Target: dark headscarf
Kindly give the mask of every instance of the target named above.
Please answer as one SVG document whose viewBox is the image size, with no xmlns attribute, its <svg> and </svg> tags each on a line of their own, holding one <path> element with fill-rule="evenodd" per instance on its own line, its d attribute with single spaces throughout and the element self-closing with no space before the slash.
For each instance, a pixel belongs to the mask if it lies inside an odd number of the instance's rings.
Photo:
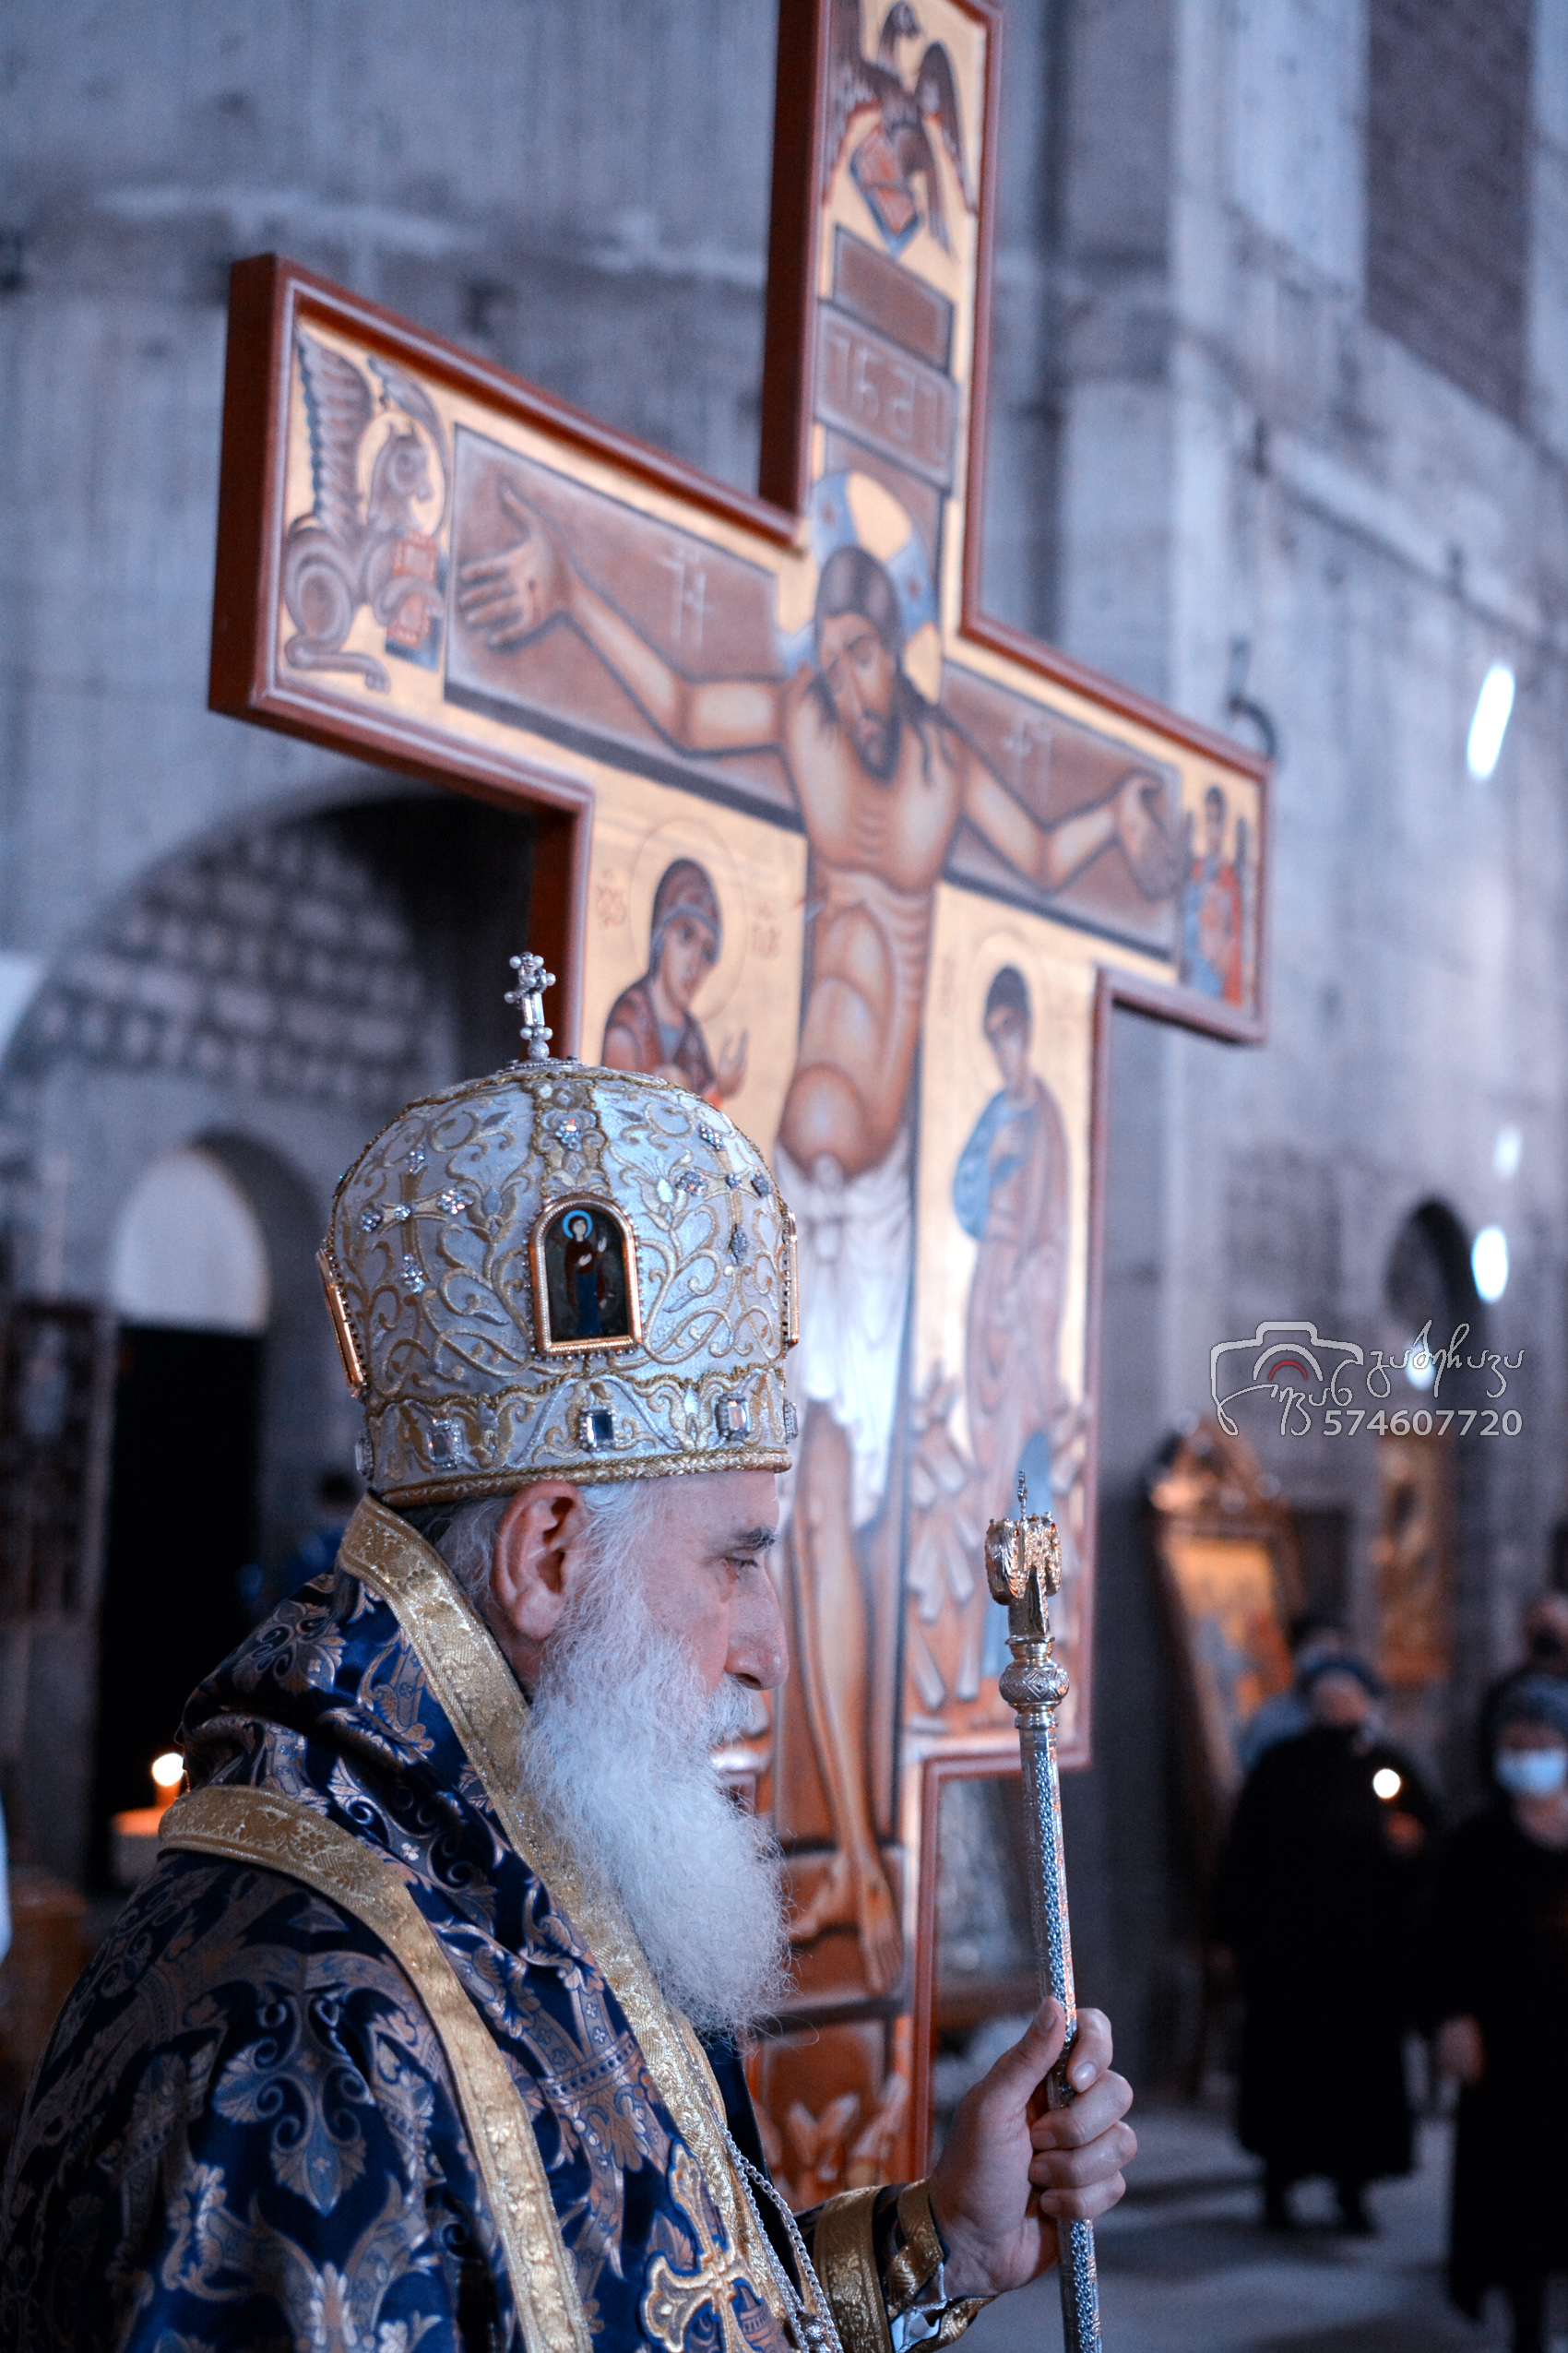
<svg viewBox="0 0 1568 2353">
<path fill-rule="evenodd" d="M 1384 1682 L 1369 1663 L 1352 1652 L 1345 1651 L 1322 1657 L 1313 1661 L 1298 1673 L 1296 1683 L 1297 1692 L 1303 1697 L 1307 1696 L 1315 1683 L 1324 1676 L 1336 1673 L 1348 1674 L 1361 1683 L 1373 1700 L 1381 1700 L 1384 1693 Z"/>
<path fill-rule="evenodd" d="M 1528 1673 L 1510 1682 L 1498 1694 L 1492 1713 L 1493 1737 L 1510 1723 L 1536 1724 L 1555 1731 L 1568 1742 L 1568 1682 L 1559 1677 Z"/>
<path fill-rule="evenodd" d="M 706 868 L 695 859 L 681 857 L 671 862 L 660 878 L 655 893 L 651 916 L 648 975 L 659 971 L 665 935 L 672 923 L 683 917 L 695 922 L 707 933 L 707 960 L 710 967 L 718 963 L 722 943 L 722 919 L 717 892 Z"/>
</svg>

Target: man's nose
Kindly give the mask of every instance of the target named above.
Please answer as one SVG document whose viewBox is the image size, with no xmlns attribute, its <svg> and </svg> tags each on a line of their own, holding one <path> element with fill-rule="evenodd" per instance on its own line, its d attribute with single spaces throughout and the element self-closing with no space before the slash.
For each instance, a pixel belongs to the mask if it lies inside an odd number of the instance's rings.
<svg viewBox="0 0 1568 2353">
<path fill-rule="evenodd" d="M 780 1687 L 788 1676 L 790 1661 L 783 1613 L 771 1575 L 764 1573 L 734 1607 L 731 1617 L 730 1647 L 725 1663 L 727 1673 L 767 1692 Z"/>
</svg>

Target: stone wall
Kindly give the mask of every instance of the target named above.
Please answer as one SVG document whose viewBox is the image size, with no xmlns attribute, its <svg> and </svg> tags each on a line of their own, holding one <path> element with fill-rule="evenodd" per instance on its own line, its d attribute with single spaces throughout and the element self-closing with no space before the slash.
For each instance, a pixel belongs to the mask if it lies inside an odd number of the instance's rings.
<svg viewBox="0 0 1568 2353">
<path fill-rule="evenodd" d="M 1529 175 L 1532 5 L 1525 0 L 1372 0 L 1369 50 L 1366 307 L 1370 320 L 1512 423 L 1525 422 L 1530 235 Z"/>
<path fill-rule="evenodd" d="M 1494 1219 L 1508 1230 L 1514 1273 L 1487 1322 L 1489 1345 L 1525 1361 L 1511 1381 L 1524 1432 L 1470 1454 L 1460 1481 L 1463 1527 L 1453 1682 L 1396 1701 L 1398 1727 L 1464 1790 L 1474 1698 L 1512 1645 L 1519 1603 L 1547 1581 L 1554 1527 L 1568 1506 L 1563 1464 L 1563 993 L 1557 954 L 1566 907 L 1561 750 L 1565 706 L 1568 27 L 1560 10 L 1324 0 L 1249 0 L 1240 7 L 1067 0 L 1050 12 L 1063 65 L 1060 194 L 1037 299 L 1056 303 L 1046 404 L 1060 422 L 1058 637 L 1073 651 L 1254 741 L 1253 722 L 1227 709 L 1241 684 L 1277 731 L 1267 1049 L 1254 1052 L 1123 1021 L 1111 1134 L 1097 1766 L 1068 1793 L 1070 1836 L 1098 1895 L 1086 1920 L 1085 1985 L 1112 1990 L 1142 2054 L 1181 1981 L 1180 1828 L 1158 1747 L 1169 1668 L 1145 1629 L 1147 1571 L 1134 1510 L 1146 1458 L 1180 1413 L 1206 1408 L 1212 1343 L 1287 1315 L 1394 1350 L 1411 1336 L 1387 1281 L 1400 1230 L 1422 1205 L 1439 1204 L 1467 1236 Z M 1375 1639 L 1376 1443 L 1264 1438 L 1267 1463 L 1319 1530 L 1347 1530 L 1352 1614 L 1364 1641 Z M 1465 739 L 1480 679 L 1495 660 L 1515 670 L 1520 694 L 1498 772 L 1484 785 L 1467 774 Z M 1476 190 L 1478 125 L 1501 121 L 1526 65 L 1519 169 L 1495 138 L 1486 151 L 1505 185 Z M 1476 118 L 1457 142 L 1444 54 L 1469 42 Z M 1517 398 L 1510 392 L 1505 333 L 1489 339 L 1489 376 L 1462 336 L 1481 316 L 1518 330 Z M 1396 171 L 1404 244 L 1390 215 L 1389 109 L 1406 135 Z M 1516 1174 L 1496 1172 L 1495 1139 L 1509 1125 L 1524 1137 Z M 1417 304 L 1413 272 L 1438 252 L 1449 267 Z M 1479 216 L 1514 231 L 1489 251 Z M 1167 1838 L 1150 1876 L 1151 1821 Z"/>
<path fill-rule="evenodd" d="M 1206 722 L 1256 731 L 1228 706 L 1243 690 L 1278 731 L 1268 1048 L 1252 1052 L 1127 1022 L 1114 1056 L 1099 1765 L 1069 1792 L 1089 1991 L 1114 1989 L 1136 2051 L 1151 2052 L 1182 2002 L 1190 1919 L 1163 1747 L 1167 1679 L 1135 1509 L 1144 1464 L 1179 1415 L 1205 1405 L 1210 1345 L 1270 1315 L 1305 1314 L 1381 1347 L 1408 1339 L 1384 1280 L 1398 1233 L 1422 1203 L 1509 1230 L 1515 1276 L 1491 1320 L 1493 1343 L 1517 1353 L 1524 1433 L 1488 1458 L 1466 1561 L 1459 1676 L 1408 1723 L 1434 1753 L 1499 1654 L 1568 1504 L 1562 1461 L 1564 1020 L 1557 947 L 1568 911 L 1561 778 L 1568 576 L 1568 21 L 1561 9 L 1295 0 L 1013 0 L 1007 20 L 987 585 L 992 608 Z M 438 913 L 378 881 L 345 979 L 311 976 L 334 858 L 374 862 L 374 834 L 323 834 L 320 813 L 388 793 L 352 763 L 212 718 L 203 708 L 227 268 L 234 256 L 276 245 L 739 483 L 755 475 L 774 23 L 766 0 L 456 0 L 444 9 L 220 0 L 199 9 L 59 4 L 6 10 L 6 132 L 0 196 L 0 1008 L 32 1003 L 0 1078 L 16 1276 L 93 1296 L 115 1211 L 149 1151 L 198 1135 L 271 1139 L 317 1208 L 378 1099 L 461 1052 Z M 1412 240 L 1400 261 L 1367 131 L 1382 136 L 1372 50 L 1441 16 L 1444 40 L 1528 51 L 1525 139 L 1515 358 L 1493 383 L 1394 298 L 1463 196 L 1440 143 L 1399 165 Z M 1277 1443 L 1272 1465 L 1297 1501 L 1348 1528 L 1353 1608 L 1370 1633 L 1373 1449 L 1323 1439 Z M 247 918 L 209 969 L 203 915 L 215 891 L 271 889 L 280 857 L 324 861 L 279 937 Z M 1464 738 L 1481 674 L 1497 659 L 1516 670 L 1520 701 L 1496 777 L 1467 776 Z M 1522 1131 L 1517 1174 L 1493 1173 L 1501 1126 Z"/>
</svg>

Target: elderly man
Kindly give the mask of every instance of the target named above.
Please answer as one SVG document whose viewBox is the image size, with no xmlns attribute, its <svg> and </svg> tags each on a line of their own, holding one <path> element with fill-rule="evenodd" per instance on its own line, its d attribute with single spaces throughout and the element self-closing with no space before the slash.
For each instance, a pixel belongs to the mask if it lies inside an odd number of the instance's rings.
<svg viewBox="0 0 1568 2353">
<path fill-rule="evenodd" d="M 1062 2039 L 1050 2005 L 971 2095 L 929 2181 L 842 2195 L 796 2225 L 770 2192 L 737 2050 L 779 1994 L 786 1947 L 778 1864 L 766 1832 L 723 1797 L 708 1753 L 788 1666 L 768 1557 L 792 1425 L 782 1373 L 796 1312 L 792 1223 L 757 1152 L 719 1112 L 667 1081 L 547 1060 L 529 1028 L 529 1060 L 410 1107 L 367 1148 L 339 1187 L 321 1265 L 347 1373 L 365 1408 L 368 1485 L 333 1572 L 288 1598 L 192 1699 L 184 1733 L 191 1790 L 166 1816 L 163 1855 L 68 2002 L 31 2091 L 6 2182 L 0 2337 L 7 2347 L 169 2353 L 277 2347 L 572 2353 L 611 2348 L 875 2353 L 958 2333 L 980 2301 L 1053 2263 L 1058 2218 L 1102 2213 L 1134 2147 L 1104 2018 L 1084 2014 L 1070 2108 L 1047 2113 L 1040 2088 Z M 590 1334 L 559 1313 L 569 1224 L 586 1209 L 615 1260 Z"/>
</svg>

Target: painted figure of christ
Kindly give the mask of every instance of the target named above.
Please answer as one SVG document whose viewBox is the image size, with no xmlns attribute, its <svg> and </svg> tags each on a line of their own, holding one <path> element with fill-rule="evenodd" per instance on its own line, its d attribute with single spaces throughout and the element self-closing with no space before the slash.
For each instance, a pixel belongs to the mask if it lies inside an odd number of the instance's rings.
<svg viewBox="0 0 1568 2353">
<path fill-rule="evenodd" d="M 885 567 L 858 544 L 839 547 L 822 566 L 814 607 L 814 659 L 786 679 L 688 680 L 576 569 L 555 530 L 504 482 L 498 495 L 518 533 L 512 547 L 460 565 L 457 601 L 465 622 L 499 651 L 519 645 L 557 614 L 566 615 L 671 744 L 709 756 L 769 745 L 781 753 L 808 836 L 812 918 L 800 1041 L 775 1148 L 777 1177 L 800 1225 L 802 1336 L 790 1372 L 803 1423 L 789 1533 L 805 1706 L 834 1826 L 833 1861 L 791 1931 L 802 1944 L 842 1923 L 858 1931 L 867 1988 L 881 1994 L 896 1981 L 903 1955 L 896 1907 L 878 1851 L 867 1755 L 872 1634 L 865 1545 L 885 1505 L 912 1272 L 914 1083 L 937 887 L 956 829 L 965 818 L 1033 885 L 1051 893 L 1108 850 L 1122 854 L 1148 898 L 1168 897 L 1176 884 L 1175 848 L 1162 823 L 1159 780 L 1134 770 L 1100 801 L 1044 825 L 1013 795 L 948 716 L 922 695 L 905 669 L 897 593 Z"/>
</svg>

